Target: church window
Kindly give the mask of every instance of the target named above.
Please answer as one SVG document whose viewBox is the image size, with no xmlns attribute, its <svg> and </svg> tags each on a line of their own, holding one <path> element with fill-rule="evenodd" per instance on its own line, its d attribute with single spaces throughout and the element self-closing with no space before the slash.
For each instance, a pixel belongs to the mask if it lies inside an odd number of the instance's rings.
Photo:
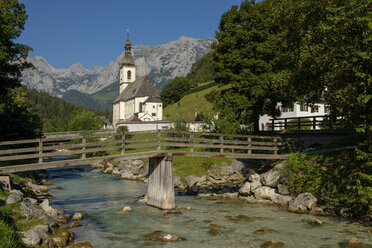
<svg viewBox="0 0 372 248">
<path fill-rule="evenodd" d="M 131 78 L 131 71 L 128 71 L 127 74 L 127 79 L 130 80 Z"/>
<path fill-rule="evenodd" d="M 153 109 L 155 109 L 155 105 L 154 104 Z"/>
<path fill-rule="evenodd" d="M 152 116 L 156 116 L 156 113 L 152 113 Z"/>
</svg>

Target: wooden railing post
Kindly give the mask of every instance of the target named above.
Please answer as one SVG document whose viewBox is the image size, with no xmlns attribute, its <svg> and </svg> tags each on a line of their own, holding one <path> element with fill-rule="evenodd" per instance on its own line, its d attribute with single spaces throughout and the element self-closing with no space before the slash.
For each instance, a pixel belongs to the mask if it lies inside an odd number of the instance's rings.
<svg viewBox="0 0 372 248">
<path fill-rule="evenodd" d="M 193 140 L 193 135 L 191 132 L 189 138 L 190 136 L 189 141 L 189 142 L 191 146 L 190 148 L 190 152 L 194 152 L 194 148 L 193 145 L 194 147 Z"/>
<path fill-rule="evenodd" d="M 285 119 L 284 122 L 284 129 L 287 130 L 287 119 Z"/>
<path fill-rule="evenodd" d="M 247 140 L 249 144 L 248 145 L 248 154 L 252 154 L 252 148 L 251 141 L 251 137 L 247 137 L 249 138 Z"/>
<path fill-rule="evenodd" d="M 160 139 L 161 133 L 159 129 L 157 131 L 157 151 L 160 151 L 161 150 Z"/>
<path fill-rule="evenodd" d="M 274 151 L 274 155 L 277 155 L 278 148 L 277 143 L 277 139 L 276 136 L 273 140 L 275 150 Z"/>
<path fill-rule="evenodd" d="M 86 150 L 86 139 L 84 136 L 82 139 L 82 145 L 83 143 L 82 149 L 83 151 Z M 84 151 L 82 154 L 82 159 L 85 159 L 86 158 L 86 154 Z"/>
<path fill-rule="evenodd" d="M 124 155 L 125 154 L 125 150 L 126 136 L 125 131 L 124 133 L 123 131 L 122 135 L 121 139 L 122 137 L 121 150 L 121 154 Z"/>
<path fill-rule="evenodd" d="M 43 141 L 41 137 L 39 140 L 39 162 L 40 164 L 43 163 Z"/>
<path fill-rule="evenodd" d="M 301 119 L 299 116 L 297 124 L 297 129 L 300 130 L 301 130 Z"/>
<path fill-rule="evenodd" d="M 313 117 L 313 130 L 317 129 L 316 128 L 316 117 Z"/>
<path fill-rule="evenodd" d="M 272 131 L 275 131 L 274 124 L 274 119 L 272 119 L 272 124 L 271 125 Z"/>
<path fill-rule="evenodd" d="M 224 139 L 222 134 L 219 138 L 221 147 L 220 149 L 220 153 L 224 153 L 223 144 L 224 144 L 223 141 Z"/>
</svg>

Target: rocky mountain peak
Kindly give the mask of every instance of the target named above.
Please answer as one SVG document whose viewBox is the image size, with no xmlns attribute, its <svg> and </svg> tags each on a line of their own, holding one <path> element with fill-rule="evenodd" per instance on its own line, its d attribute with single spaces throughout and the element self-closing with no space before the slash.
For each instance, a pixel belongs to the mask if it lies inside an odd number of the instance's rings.
<svg viewBox="0 0 372 248">
<path fill-rule="evenodd" d="M 82 64 L 78 62 L 73 64 L 69 69 L 56 69 L 49 64 L 45 59 L 39 56 L 33 57 L 29 57 L 27 60 L 34 64 L 35 70 L 25 70 L 23 74 L 23 84 L 38 90 L 47 92 L 55 96 L 62 97 L 67 91 L 76 90 L 83 93 L 92 94 L 104 88 L 113 83 L 119 82 L 120 57 L 125 53 L 123 49 L 123 53 L 113 62 L 112 60 L 107 66 L 96 66 L 89 70 L 84 68 Z M 137 68 L 137 76 L 148 75 L 159 92 L 163 86 L 172 79 L 178 76 L 185 76 L 189 71 L 193 63 L 195 62 L 208 52 L 214 39 L 201 39 L 182 36 L 179 39 L 159 46 L 151 46 L 137 45 L 132 48 L 132 52 Z"/>
</svg>

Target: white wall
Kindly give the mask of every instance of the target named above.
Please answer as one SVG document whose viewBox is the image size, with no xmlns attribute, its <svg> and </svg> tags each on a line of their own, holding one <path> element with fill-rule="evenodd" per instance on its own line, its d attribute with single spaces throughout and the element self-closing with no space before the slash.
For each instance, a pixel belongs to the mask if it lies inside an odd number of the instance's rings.
<svg viewBox="0 0 372 248">
<path fill-rule="evenodd" d="M 132 123 L 120 124 L 116 127 L 123 126 L 127 126 L 129 132 L 144 131 L 151 131 L 168 129 L 172 127 L 173 123 L 171 122 L 163 122 L 159 123 L 155 122 L 145 122 L 141 123 Z"/>
<path fill-rule="evenodd" d="M 281 112 L 281 115 L 276 118 L 281 118 L 302 117 L 307 117 L 325 115 L 327 114 L 325 107 L 326 107 L 324 103 L 316 103 L 315 106 L 318 106 L 318 112 L 313 112 L 311 111 L 311 107 L 309 106 L 307 111 L 301 111 L 301 105 L 296 102 L 294 105 L 293 111 L 287 112 Z M 273 119 L 273 117 L 266 115 L 264 115 L 260 117 L 259 122 L 259 128 L 261 131 L 266 130 L 267 124 L 271 124 L 270 118 L 271 119 Z M 280 108 L 282 104 L 278 103 L 277 107 Z M 279 127 L 276 127 L 275 130 L 279 130 Z M 317 120 L 322 120 L 322 118 L 317 118 Z"/>
<path fill-rule="evenodd" d="M 134 66 L 122 66 L 120 70 L 120 89 L 119 94 L 125 89 L 128 84 L 134 82 L 136 79 L 136 67 Z M 129 80 L 127 76 L 128 75 L 128 71 L 132 72 L 131 73 L 131 77 Z"/>
</svg>

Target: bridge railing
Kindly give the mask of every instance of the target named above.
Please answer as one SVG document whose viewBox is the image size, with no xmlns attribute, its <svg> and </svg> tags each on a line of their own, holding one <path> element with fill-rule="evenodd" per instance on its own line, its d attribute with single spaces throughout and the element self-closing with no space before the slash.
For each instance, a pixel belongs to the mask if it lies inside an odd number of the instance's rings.
<svg viewBox="0 0 372 248">
<path fill-rule="evenodd" d="M 280 153 L 284 148 L 284 144 L 279 136 L 232 135 L 213 133 L 201 133 L 159 130 L 154 132 L 130 132 L 122 133 L 108 132 L 55 134 L 36 139 L 0 142 L 0 173 L 17 171 L 35 169 L 39 169 L 88 163 L 95 161 L 107 159 L 114 159 L 120 157 L 131 159 L 143 158 L 168 154 L 179 156 L 216 157 L 248 158 L 257 159 L 280 159 L 286 156 Z"/>
<path fill-rule="evenodd" d="M 268 129 L 272 131 L 287 130 L 325 130 L 338 129 L 342 129 L 343 125 L 343 120 L 341 119 L 332 120 L 328 115 L 321 115 L 317 116 L 306 116 L 298 117 L 276 118 L 271 119 L 269 124 Z"/>
</svg>

